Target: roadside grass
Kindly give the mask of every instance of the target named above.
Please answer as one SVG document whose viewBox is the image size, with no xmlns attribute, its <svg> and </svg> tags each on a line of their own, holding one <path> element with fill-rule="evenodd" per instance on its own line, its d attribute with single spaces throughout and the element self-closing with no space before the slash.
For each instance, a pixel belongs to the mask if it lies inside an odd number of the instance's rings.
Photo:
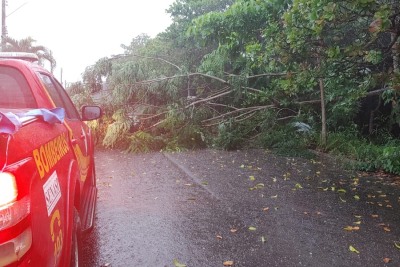
<svg viewBox="0 0 400 267">
<path fill-rule="evenodd" d="M 308 133 L 296 131 L 289 127 L 284 127 L 280 129 L 264 133 L 259 137 L 259 145 L 264 148 L 270 149 L 279 155 L 291 157 L 313 158 L 315 155 L 314 151 L 326 153 L 341 159 L 345 163 L 346 167 L 357 170 L 373 172 L 378 171 L 383 171 L 387 173 L 400 175 L 400 141 L 389 137 L 375 139 L 368 139 L 354 133 L 342 132 L 330 133 L 328 137 L 326 145 L 322 145 L 319 141 L 319 133 Z"/>
</svg>

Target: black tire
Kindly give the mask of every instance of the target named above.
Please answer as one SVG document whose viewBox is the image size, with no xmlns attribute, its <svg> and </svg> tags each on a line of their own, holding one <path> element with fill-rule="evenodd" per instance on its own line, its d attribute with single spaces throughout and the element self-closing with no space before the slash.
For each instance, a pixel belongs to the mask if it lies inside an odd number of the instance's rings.
<svg viewBox="0 0 400 267">
<path fill-rule="evenodd" d="M 80 250 L 81 244 L 80 240 L 81 234 L 81 228 L 79 214 L 75 207 L 74 210 L 74 221 L 72 235 L 72 244 L 71 257 L 71 261 L 70 266 L 73 267 L 78 267 L 80 266 L 81 258 L 81 248 Z"/>
</svg>

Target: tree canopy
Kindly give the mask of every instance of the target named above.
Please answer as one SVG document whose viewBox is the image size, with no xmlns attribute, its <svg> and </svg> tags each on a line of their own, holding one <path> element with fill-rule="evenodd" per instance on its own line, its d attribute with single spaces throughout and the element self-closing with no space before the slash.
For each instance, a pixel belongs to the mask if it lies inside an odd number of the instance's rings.
<svg viewBox="0 0 400 267">
<path fill-rule="evenodd" d="M 315 146 L 329 150 L 330 137 L 338 133 L 348 132 L 368 138 L 373 138 L 384 132 L 389 139 L 398 136 L 399 120 L 398 93 L 400 88 L 399 54 L 400 44 L 400 2 L 387 0 L 360 0 L 348 1 L 316 0 L 176 0 L 167 11 L 172 17 L 172 23 L 167 30 L 154 38 L 144 35 L 134 37 L 130 45 L 122 45 L 125 51 L 122 55 L 100 59 L 94 66 L 88 67 L 83 77 L 88 91 L 98 91 L 105 81 L 108 98 L 106 104 L 110 123 L 104 134 L 103 145 L 108 146 L 121 146 L 133 151 L 152 149 L 177 149 L 207 146 L 214 146 L 229 149 L 241 147 L 247 141 L 251 140 L 264 147 L 294 145 Z M 360 113 L 366 113 L 368 118 L 361 119 Z"/>
<path fill-rule="evenodd" d="M 40 45 L 34 45 L 35 41 L 32 37 L 28 37 L 20 40 L 17 40 L 7 36 L 4 37 L 5 47 L 3 48 L 3 52 L 24 52 L 33 53 L 37 55 L 39 59 L 39 62 L 42 66 L 46 60 L 50 65 L 50 71 L 53 72 L 56 66 L 56 61 L 53 56 L 52 51 L 44 46 Z"/>
</svg>

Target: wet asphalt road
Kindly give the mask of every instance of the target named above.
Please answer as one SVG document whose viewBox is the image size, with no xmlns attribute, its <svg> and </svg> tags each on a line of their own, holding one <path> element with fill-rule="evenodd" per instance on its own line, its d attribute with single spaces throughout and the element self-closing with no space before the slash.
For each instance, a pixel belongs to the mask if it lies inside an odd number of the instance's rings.
<svg viewBox="0 0 400 267">
<path fill-rule="evenodd" d="M 261 150 L 227 152 L 223 151 L 204 150 L 191 152 L 173 153 L 153 153 L 137 155 L 116 151 L 96 151 L 98 187 L 99 188 L 95 227 L 83 240 L 84 266 L 176 266 L 180 263 L 190 266 L 223 266 L 233 260 L 233 266 L 400 266 L 400 199 L 399 180 L 395 177 L 347 172 L 333 161 L 319 158 L 311 160 L 279 157 Z"/>
</svg>

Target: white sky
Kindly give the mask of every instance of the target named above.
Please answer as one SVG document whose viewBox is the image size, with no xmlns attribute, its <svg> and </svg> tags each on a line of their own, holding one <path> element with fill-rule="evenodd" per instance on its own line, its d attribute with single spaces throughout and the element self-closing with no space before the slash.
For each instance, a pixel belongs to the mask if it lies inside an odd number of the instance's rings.
<svg viewBox="0 0 400 267">
<path fill-rule="evenodd" d="M 63 82 L 73 82 L 81 80 L 81 75 L 87 66 L 93 65 L 100 58 L 122 53 L 121 44 L 129 45 L 132 39 L 145 32 L 152 37 L 165 30 L 171 23 L 171 19 L 165 11 L 175 0 L 114 0 L 110 1 L 92 0 L 8 0 L 6 25 L 8 30 L 8 36 L 18 40 L 29 36 L 36 40 L 35 45 L 43 45 L 52 51 L 57 63 L 57 68 L 54 73 L 57 79 L 61 81 L 61 67 L 63 71 Z"/>
</svg>

